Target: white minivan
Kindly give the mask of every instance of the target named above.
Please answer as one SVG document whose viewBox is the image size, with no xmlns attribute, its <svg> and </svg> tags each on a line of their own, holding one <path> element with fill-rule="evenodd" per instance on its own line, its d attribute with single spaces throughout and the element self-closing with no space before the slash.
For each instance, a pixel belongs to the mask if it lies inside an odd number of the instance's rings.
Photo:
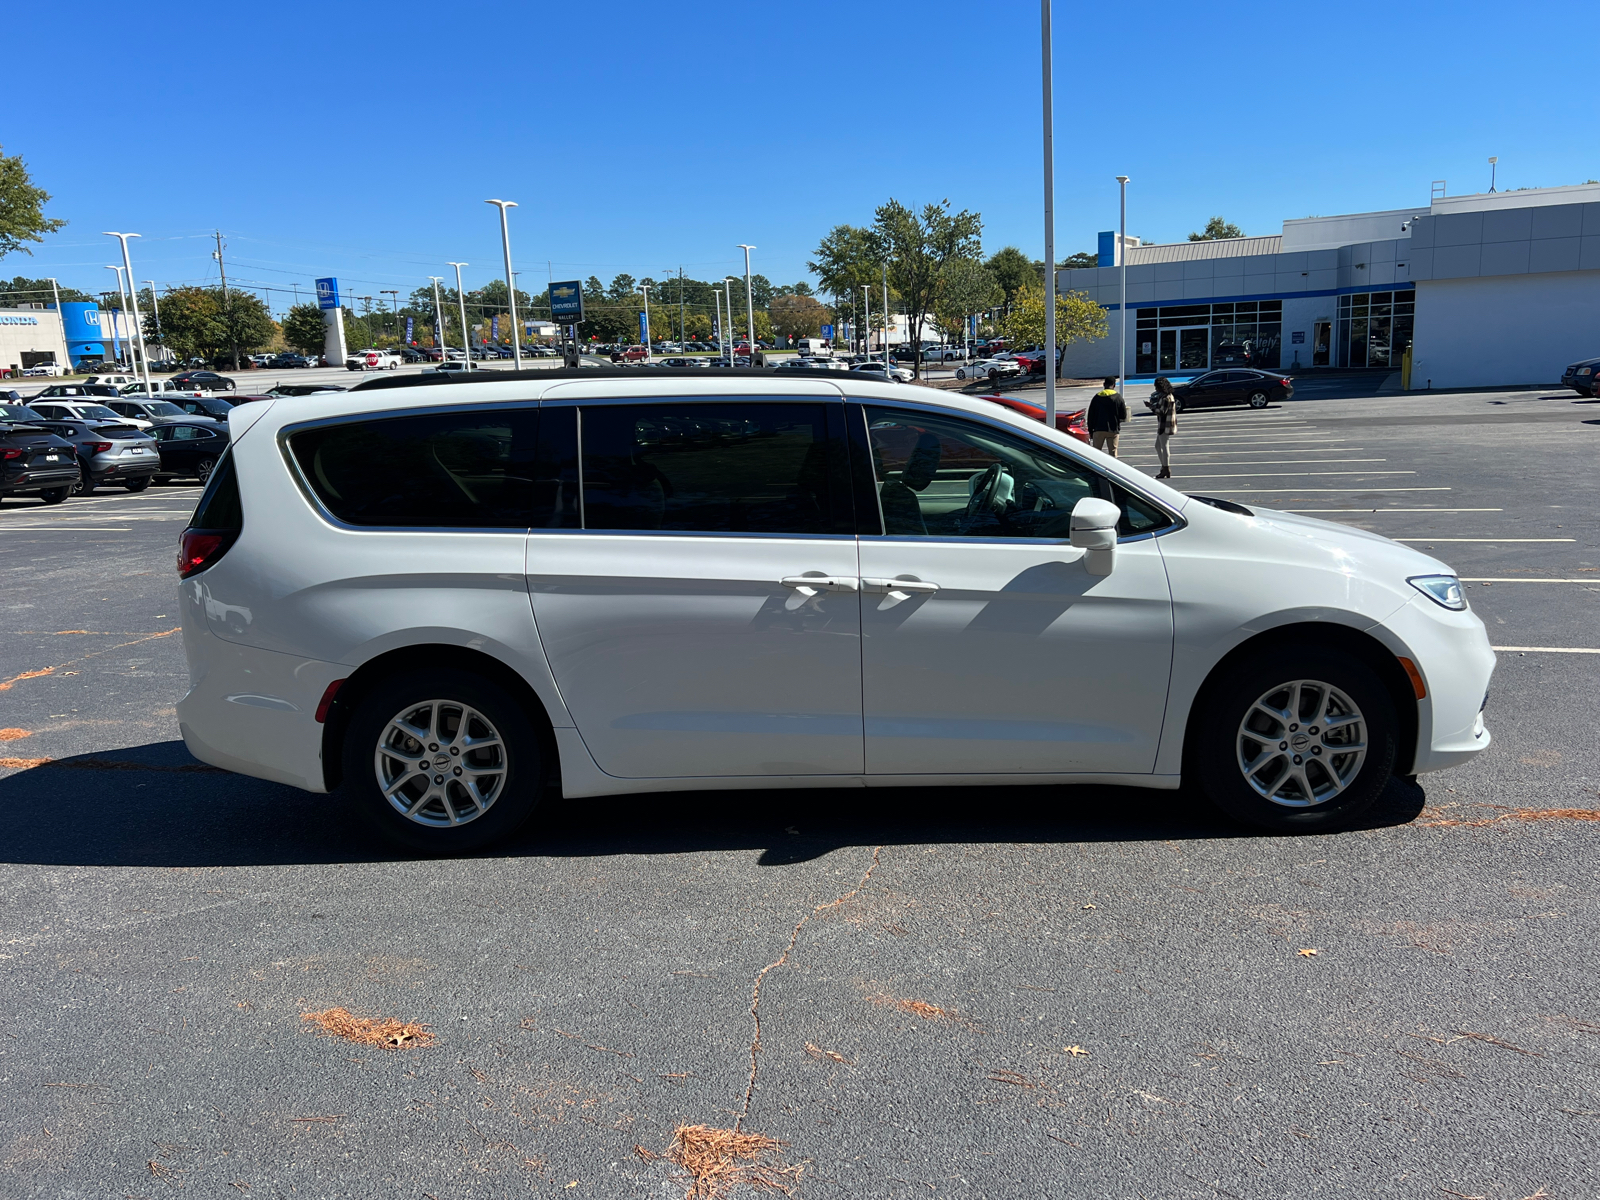
<svg viewBox="0 0 1600 1200">
<path fill-rule="evenodd" d="M 389 378 L 345 392 L 239 406 L 228 415 L 233 440 L 183 535 L 178 567 L 190 690 L 177 707 L 183 739 L 201 761 L 319 793 L 339 787 L 390 835 L 425 850 L 461 851 L 509 834 L 545 799 L 689 789 L 1091 782 L 1171 789 L 1190 776 L 1228 814 L 1279 831 L 1336 829 L 1357 820 L 1389 779 L 1458 765 L 1490 744 L 1482 713 L 1495 656 L 1450 567 L 1380 536 L 1307 518 L 1184 495 L 1067 437 L 984 401 L 864 379 L 632 369 Z"/>
</svg>

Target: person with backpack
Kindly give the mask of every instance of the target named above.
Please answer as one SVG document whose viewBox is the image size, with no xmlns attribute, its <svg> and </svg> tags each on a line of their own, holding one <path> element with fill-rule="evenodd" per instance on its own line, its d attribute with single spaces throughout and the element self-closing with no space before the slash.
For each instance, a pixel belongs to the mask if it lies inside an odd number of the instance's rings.
<svg viewBox="0 0 1600 1200">
<path fill-rule="evenodd" d="M 1103 381 L 1103 388 L 1089 402 L 1086 415 L 1086 425 L 1091 437 L 1091 447 L 1117 457 L 1120 427 L 1131 418 L 1126 401 L 1116 389 L 1116 377 L 1106 377 Z"/>
<path fill-rule="evenodd" d="M 1170 441 L 1176 431 L 1177 403 L 1170 380 L 1164 377 L 1159 377 L 1154 382 L 1155 390 L 1146 406 L 1156 415 L 1158 423 L 1155 446 L 1160 464 L 1160 470 L 1155 479 L 1171 479 Z"/>
</svg>

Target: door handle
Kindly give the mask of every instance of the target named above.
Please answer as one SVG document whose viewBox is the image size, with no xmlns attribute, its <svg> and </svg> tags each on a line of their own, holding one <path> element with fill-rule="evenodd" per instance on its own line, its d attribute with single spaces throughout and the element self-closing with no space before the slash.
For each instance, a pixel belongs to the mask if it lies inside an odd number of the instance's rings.
<svg viewBox="0 0 1600 1200">
<path fill-rule="evenodd" d="M 932 594 L 937 592 L 941 589 L 938 584 L 924 581 L 900 579 L 870 578 L 863 577 L 861 583 L 863 592 L 875 593 Z"/>
<path fill-rule="evenodd" d="M 817 575 L 787 576 L 779 580 L 782 586 L 813 594 L 821 591 L 844 592 L 854 592 L 858 590 L 858 580 L 854 577 L 841 577 Z"/>
</svg>

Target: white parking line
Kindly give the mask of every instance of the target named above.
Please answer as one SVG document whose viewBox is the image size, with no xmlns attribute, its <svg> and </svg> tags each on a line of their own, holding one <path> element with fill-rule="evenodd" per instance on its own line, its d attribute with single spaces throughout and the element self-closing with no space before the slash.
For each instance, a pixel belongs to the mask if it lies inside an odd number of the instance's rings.
<svg viewBox="0 0 1600 1200">
<path fill-rule="evenodd" d="M 1600 654 L 1600 648 L 1576 648 L 1537 646 L 1491 646 L 1492 650 L 1497 652 L 1534 653 L 1591 654 Z"/>
<path fill-rule="evenodd" d="M 1195 465 L 1206 466 L 1278 465 L 1292 465 L 1362 463 L 1381 463 L 1389 460 L 1381 458 L 1373 459 L 1351 458 L 1347 459 L 1323 459 L 1319 460 L 1295 459 L 1282 460 L 1274 459 L 1251 462 L 1241 462 L 1201 463 Z M 1154 459 L 1154 455 L 1141 455 L 1140 458 Z M 1131 462 L 1132 457 L 1123 457 L 1120 461 Z"/>
<path fill-rule="evenodd" d="M 1502 583 L 1583 584 L 1600 587 L 1600 577 L 1584 579 L 1528 577 L 1463 577 L 1459 580 L 1464 583 L 1478 583 L 1485 584 Z"/>
<path fill-rule="evenodd" d="M 1418 472 L 1408 470 L 1374 470 L 1370 471 L 1302 472 L 1234 473 L 1184 472 L 1185 478 L 1255 478 L 1278 477 L 1323 477 L 1346 476 L 1372 477 L 1379 476 L 1414 475 Z"/>
<path fill-rule="evenodd" d="M 1344 488 L 1302 488 L 1291 486 L 1279 488 L 1256 487 L 1227 489 L 1209 489 L 1219 494 L 1280 494 L 1290 492 L 1324 494 L 1379 493 L 1408 492 L 1433 492 L 1453 490 L 1449 487 L 1410 487 L 1392 488 L 1380 487 L 1370 488 L 1355 486 Z"/>
<path fill-rule="evenodd" d="M 7 532 L 40 531 L 78 531 L 101 532 L 132 532 L 130 527 L 98 527 L 74 525 L 25 525 L 0 527 L 0 533 Z"/>
<path fill-rule="evenodd" d="M 1575 538 L 1513 538 L 1475 537 L 1455 537 L 1437 538 L 1414 537 L 1410 538 L 1394 538 L 1390 540 L 1401 542 L 1450 543 L 1567 543 L 1576 542 Z"/>
<path fill-rule="evenodd" d="M 1349 508 L 1327 509 L 1290 509 L 1282 511 L 1304 514 L 1359 513 L 1363 514 L 1386 513 L 1450 513 L 1473 512 L 1503 512 L 1503 508 L 1454 508 L 1432 507 L 1414 507 L 1412 508 Z"/>
</svg>

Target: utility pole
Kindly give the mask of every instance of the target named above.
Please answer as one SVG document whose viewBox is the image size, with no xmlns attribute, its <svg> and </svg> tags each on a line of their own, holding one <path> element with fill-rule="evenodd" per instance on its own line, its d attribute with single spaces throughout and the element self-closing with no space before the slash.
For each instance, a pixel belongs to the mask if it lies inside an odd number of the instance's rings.
<svg viewBox="0 0 1600 1200">
<path fill-rule="evenodd" d="M 397 289 L 379 289 L 384 294 L 389 294 L 391 298 L 393 313 L 395 320 L 395 332 L 398 340 L 399 337 Z"/>
<path fill-rule="evenodd" d="M 230 314 L 223 251 L 224 247 L 219 230 L 215 231 L 216 249 L 214 257 L 218 263 L 221 282 L 221 295 L 225 322 L 230 325 L 230 340 L 233 344 L 232 350 L 233 370 L 239 370 L 239 355 L 237 342 L 232 338 L 231 323 L 228 319 Z"/>
</svg>

